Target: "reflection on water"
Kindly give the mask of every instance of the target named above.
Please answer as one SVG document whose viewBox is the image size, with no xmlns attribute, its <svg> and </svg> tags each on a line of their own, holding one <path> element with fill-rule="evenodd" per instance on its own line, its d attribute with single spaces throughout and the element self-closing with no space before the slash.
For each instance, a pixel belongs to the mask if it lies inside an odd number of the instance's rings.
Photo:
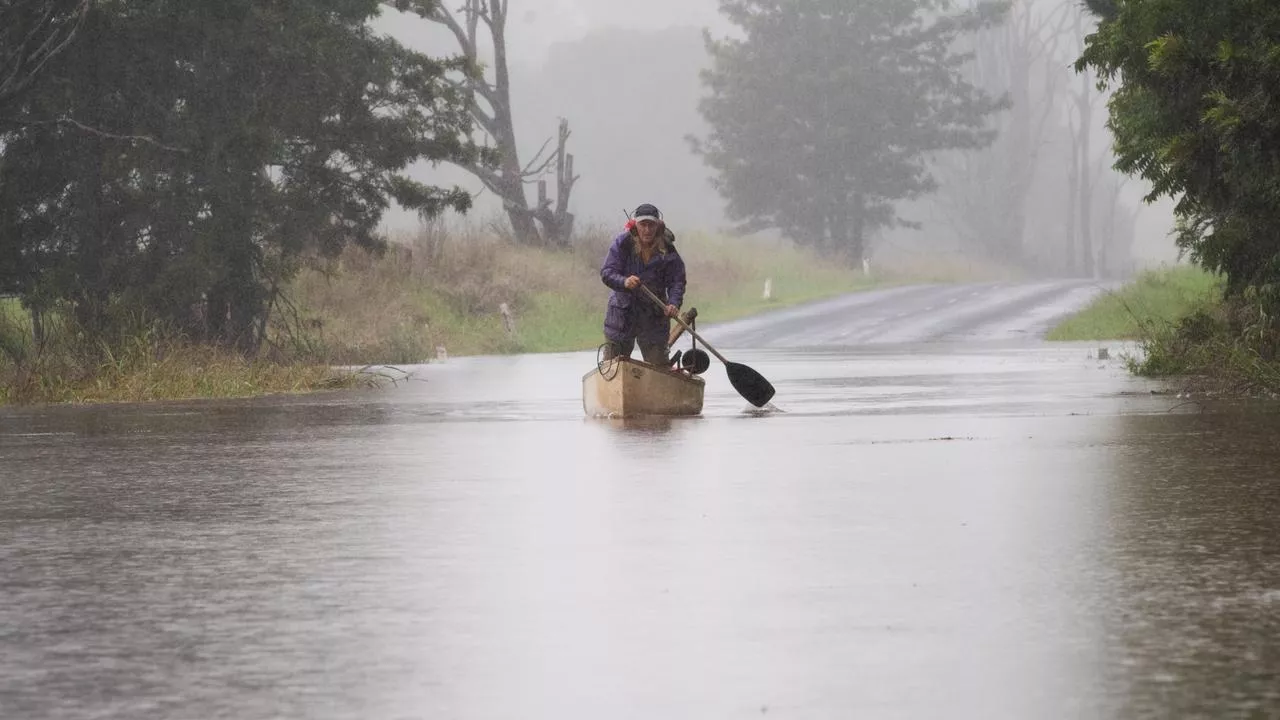
<svg viewBox="0 0 1280 720">
<path fill-rule="evenodd" d="M 248 401 L 0 410 L 0 717 L 587 718 L 834 717 L 1139 717 L 1276 708 L 1277 502 L 1273 418 L 1183 408 L 1077 346 L 932 347 L 850 352 L 734 353 L 775 383 L 779 412 L 758 412 L 733 391 L 717 365 L 709 371 L 706 411 L 698 418 L 605 420 L 582 417 L 580 379 L 591 358 L 582 354 L 458 360 L 422 368 L 416 382 L 390 390 Z"/>
<path fill-rule="evenodd" d="M 622 418 L 612 417 L 587 418 L 584 422 L 593 422 L 635 437 L 648 437 L 665 434 L 671 431 L 676 419 L 658 416 L 648 417 Z M 696 418 L 680 418 L 683 422 L 696 421 Z"/>
<path fill-rule="evenodd" d="M 1280 477 L 1275 469 L 1280 465 L 1280 417 L 1272 412 L 1243 412 L 1231 407 L 1209 407 L 1204 414 L 1184 416 L 1153 415 L 1125 417 L 1122 438 L 1136 438 L 1115 454 L 1120 477 L 1111 492 L 1112 516 L 1105 553 L 1108 590 L 1101 607 L 1107 628 L 1110 677 L 1124 697 L 1127 714 L 1162 703 L 1179 708 L 1182 714 L 1272 716 L 1280 709 Z"/>
</svg>

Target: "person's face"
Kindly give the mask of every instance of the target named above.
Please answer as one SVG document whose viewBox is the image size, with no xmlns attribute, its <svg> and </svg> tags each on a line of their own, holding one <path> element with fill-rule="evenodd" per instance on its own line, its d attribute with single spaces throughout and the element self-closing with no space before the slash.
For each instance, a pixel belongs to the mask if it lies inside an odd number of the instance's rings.
<svg viewBox="0 0 1280 720">
<path fill-rule="evenodd" d="M 637 229 L 640 240 L 647 245 L 653 242 L 657 236 L 659 224 L 651 220 L 643 220 L 637 223 Z"/>
</svg>

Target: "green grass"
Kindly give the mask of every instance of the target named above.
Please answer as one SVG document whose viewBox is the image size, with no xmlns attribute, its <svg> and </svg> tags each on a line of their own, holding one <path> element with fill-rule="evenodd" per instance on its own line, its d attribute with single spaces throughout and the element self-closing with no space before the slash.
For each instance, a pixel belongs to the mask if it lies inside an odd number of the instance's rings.
<svg viewBox="0 0 1280 720">
<path fill-rule="evenodd" d="M 0 381 L 4 376 L 4 369 L 26 360 L 30 354 L 32 342 L 29 316 L 16 299 L 5 298 L 0 300 Z M 0 387 L 0 399 L 4 390 Z"/>
<path fill-rule="evenodd" d="M 352 247 L 335 260 L 315 260 L 285 289 L 289 301 L 273 315 L 266 359 L 252 360 L 141 330 L 115 348 L 79 348 L 54 328 L 46 348 L 32 348 L 30 319 L 15 300 L 0 301 L 0 403 L 137 401 L 204 397 L 222 398 L 345 387 L 372 382 L 368 377 L 335 372 L 331 367 L 429 362 L 441 347 L 451 356 L 591 350 L 603 341 L 601 326 L 609 291 L 599 280 L 600 265 L 617 228 L 585 227 L 570 249 L 553 252 L 517 246 L 476 230 L 448 233 L 429 227 L 380 256 Z M 861 272 L 785 242 L 689 232 L 677 240 L 689 274 L 684 309 L 697 307 L 699 323 L 712 324 L 882 285 L 897 284 L 945 273 L 950 281 L 969 279 L 964 272 L 931 257 L 904 264 L 885 262 L 870 279 Z M 504 304 L 510 309 L 515 325 L 509 330 L 498 310 Z M 771 282 L 772 296 L 762 297 L 766 280 Z"/>
<path fill-rule="evenodd" d="M 18 323 L 25 319 L 26 314 L 18 300 L 14 298 L 0 298 L 0 322 Z"/>
<path fill-rule="evenodd" d="M 533 297 L 530 307 L 516 323 L 516 344 L 521 350 L 529 352 L 553 352 L 579 350 L 597 346 L 601 343 L 603 304 L 598 307 L 583 303 L 580 299 L 552 292 L 543 292 Z"/>
<path fill-rule="evenodd" d="M 692 249 L 686 253 L 690 279 L 685 307 L 697 307 L 702 322 L 722 322 L 870 288 L 885 283 L 864 276 L 861 272 L 820 257 L 811 252 L 786 245 L 762 242 L 753 243 L 721 237 L 695 236 Z M 771 280 L 771 298 L 766 300 L 762 294 L 766 279 Z"/>
<path fill-rule="evenodd" d="M 1085 309 L 1056 326 L 1046 336 L 1051 341 L 1112 340 L 1140 340 L 1152 338 L 1160 329 L 1171 327 L 1182 318 L 1211 305 L 1221 297 L 1222 285 L 1218 277 L 1195 266 L 1178 266 L 1145 271 L 1118 290 L 1104 294 Z"/>
<path fill-rule="evenodd" d="M 1088 308 L 1055 328 L 1047 337 L 1051 340 L 1139 340 L 1143 351 L 1126 359 L 1130 371 L 1141 376 L 1177 380 L 1185 391 L 1239 397 L 1275 396 L 1280 393 L 1280 332 L 1266 307 L 1254 294 L 1225 299 L 1222 278 L 1196 267 L 1182 266 L 1145 272 L 1116 292 L 1101 297 Z"/>
<path fill-rule="evenodd" d="M 1180 380 L 1186 391 L 1239 397 L 1280 396 L 1280 328 L 1274 308 L 1275 299 L 1265 300 L 1251 287 L 1238 295 L 1219 299 L 1189 313 L 1173 325 L 1160 327 L 1144 343 L 1144 355 L 1129 361 L 1130 369 L 1140 375 Z"/>
<path fill-rule="evenodd" d="M 373 384 L 374 377 L 355 372 L 343 372 L 321 365 L 302 363 L 280 363 L 262 359 L 246 360 L 238 355 L 213 348 L 169 343 L 140 342 L 136 345 L 105 351 L 91 363 L 84 362 L 83 356 L 73 358 L 46 354 L 23 363 L 0 360 L 0 404 L 98 403 L 206 398 L 236 398 L 275 394 L 301 393 Z"/>
<path fill-rule="evenodd" d="M 767 243 L 735 241 L 720 237 L 696 235 L 681 243 L 689 279 L 684 309 L 697 308 L 700 323 L 723 322 L 871 287 L 874 283 L 853 270 L 830 263 L 808 253 Z M 579 295 L 545 292 L 536 296 L 517 331 L 519 350 L 526 352 L 556 352 L 594 348 L 603 341 L 601 324 L 609 291 L 598 281 L 597 268 L 588 273 L 589 288 Z M 766 279 L 771 280 L 771 296 L 767 300 L 763 293 Z"/>
<path fill-rule="evenodd" d="M 601 327 L 609 290 L 599 280 L 599 268 L 611 234 L 599 230 L 567 252 L 548 252 L 514 246 L 483 236 L 441 237 L 425 234 L 379 258 L 352 249 L 330 268 L 305 271 L 289 290 L 304 316 L 300 325 L 317 328 L 321 354 L 344 363 L 404 363 L 430 360 L 441 346 L 452 356 L 575 351 L 596 348 L 603 340 Z M 871 287 L 874 283 L 858 272 L 783 243 L 691 233 L 677 242 L 689 274 L 684 309 L 697 307 L 701 323 L 720 322 Z M 505 303 L 515 319 L 513 331 L 509 333 L 498 310 Z M 762 297 L 766 278 L 772 281 L 772 297 Z"/>
<path fill-rule="evenodd" d="M 59 321 L 48 321 L 50 336 L 43 347 L 36 347 L 31 332 L 30 316 L 13 300 L 0 301 L 0 404 L 78 403 L 200 398 L 231 398 L 286 393 L 297 393 L 375 383 L 372 375 L 334 370 L 321 362 L 279 362 L 263 358 L 250 360 L 231 352 L 166 339 L 154 332 L 142 330 L 113 346 L 100 345 L 89 348 L 76 345 Z"/>
</svg>

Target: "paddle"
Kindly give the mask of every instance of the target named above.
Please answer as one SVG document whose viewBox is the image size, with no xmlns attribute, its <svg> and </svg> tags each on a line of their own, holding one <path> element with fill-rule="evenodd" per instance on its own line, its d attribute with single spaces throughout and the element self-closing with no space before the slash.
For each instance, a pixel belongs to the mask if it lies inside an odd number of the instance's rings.
<svg viewBox="0 0 1280 720">
<path fill-rule="evenodd" d="M 675 320 L 724 364 L 730 383 L 748 402 L 757 407 L 764 407 L 775 394 L 775 389 L 760 373 L 745 365 L 729 361 L 677 316 Z M 648 297 L 665 310 L 667 304 L 645 285 L 641 284 L 640 287 Z"/>
</svg>

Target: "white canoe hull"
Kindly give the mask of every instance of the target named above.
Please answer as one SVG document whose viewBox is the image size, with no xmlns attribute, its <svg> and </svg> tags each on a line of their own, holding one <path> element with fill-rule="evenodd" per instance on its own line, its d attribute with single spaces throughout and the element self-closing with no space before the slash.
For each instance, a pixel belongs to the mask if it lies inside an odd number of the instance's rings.
<svg viewBox="0 0 1280 720">
<path fill-rule="evenodd" d="M 588 416 L 603 417 L 692 416 L 700 414 L 703 406 L 705 382 L 701 377 L 672 371 L 628 358 L 614 358 L 583 376 L 583 407 Z"/>
</svg>

